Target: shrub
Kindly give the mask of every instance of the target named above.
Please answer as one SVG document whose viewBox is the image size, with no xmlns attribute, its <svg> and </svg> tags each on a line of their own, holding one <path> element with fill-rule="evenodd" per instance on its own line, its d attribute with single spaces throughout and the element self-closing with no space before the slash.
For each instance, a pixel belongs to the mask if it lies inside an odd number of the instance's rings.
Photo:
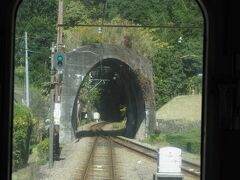
<svg viewBox="0 0 240 180">
<path fill-rule="evenodd" d="M 82 126 L 91 122 L 94 122 L 92 120 L 86 119 L 81 119 L 80 122 L 80 126 Z"/>
<path fill-rule="evenodd" d="M 166 136 L 162 134 L 158 133 L 154 133 L 150 135 L 145 141 L 146 142 L 152 144 L 166 142 Z"/>
<path fill-rule="evenodd" d="M 50 139 L 46 138 L 38 144 L 37 147 L 38 156 L 40 160 L 40 163 L 44 163 L 48 160 L 49 144 L 49 140 Z"/>
<path fill-rule="evenodd" d="M 30 110 L 22 105 L 18 104 L 14 104 L 14 116 L 13 125 L 14 123 L 13 130 L 13 170 L 17 169 L 26 165 L 28 160 L 29 154 L 30 141 L 33 127 L 36 122 Z"/>
</svg>

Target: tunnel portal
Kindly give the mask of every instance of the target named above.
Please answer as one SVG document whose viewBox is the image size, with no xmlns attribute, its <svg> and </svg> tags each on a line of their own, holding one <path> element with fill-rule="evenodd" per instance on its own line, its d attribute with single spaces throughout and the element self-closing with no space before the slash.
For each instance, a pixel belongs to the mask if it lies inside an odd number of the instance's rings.
<svg viewBox="0 0 240 180">
<path fill-rule="evenodd" d="M 78 96 L 85 77 L 90 76 L 94 79 L 99 79 L 104 80 L 104 86 L 101 98 L 101 102 L 103 102 L 98 110 L 99 110 L 102 119 L 111 122 L 123 121 L 123 117 L 120 111 L 120 106 L 126 106 L 127 111 L 126 114 L 127 119 L 126 128 L 123 135 L 127 137 L 141 139 L 153 129 L 155 124 L 155 109 L 152 74 L 152 67 L 150 62 L 132 50 L 115 45 L 99 44 L 94 44 L 81 47 L 66 54 L 67 58 L 63 73 L 61 108 L 60 131 L 60 143 L 64 143 L 71 142 L 75 135 L 77 129 L 78 113 Z"/>
</svg>

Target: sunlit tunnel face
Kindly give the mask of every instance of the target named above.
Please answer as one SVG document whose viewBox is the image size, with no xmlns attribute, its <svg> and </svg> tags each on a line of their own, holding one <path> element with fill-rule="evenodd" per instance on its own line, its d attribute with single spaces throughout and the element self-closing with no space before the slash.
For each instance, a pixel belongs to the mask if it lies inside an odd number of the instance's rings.
<svg viewBox="0 0 240 180">
<path fill-rule="evenodd" d="M 204 21 L 200 9 L 195 1 L 188 0 L 180 1 L 169 1 L 159 0 L 155 1 L 117 0 L 98 1 L 52 0 L 24 0 L 20 6 L 16 17 L 15 64 L 13 146 L 13 172 L 12 176 L 14 180 L 20 177 L 56 179 L 76 179 L 80 177 L 87 179 L 151 179 L 157 173 L 167 172 L 169 176 L 176 172 L 179 178 L 190 179 L 200 179 L 201 116 L 203 62 L 203 49 Z M 184 172 L 180 167 L 182 160 L 186 163 Z M 187 158 L 191 160 L 193 167 L 187 162 Z M 165 163 L 170 161 L 178 163 Z"/>
</svg>

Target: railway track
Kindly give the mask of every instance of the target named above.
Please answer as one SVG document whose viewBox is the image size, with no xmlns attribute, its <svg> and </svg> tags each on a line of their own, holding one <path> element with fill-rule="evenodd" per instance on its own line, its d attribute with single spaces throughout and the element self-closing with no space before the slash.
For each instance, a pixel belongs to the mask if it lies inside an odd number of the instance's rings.
<svg viewBox="0 0 240 180">
<path fill-rule="evenodd" d="M 107 123 L 103 122 L 92 126 L 91 131 L 95 133 L 96 136 L 94 138 L 90 152 L 84 167 L 82 171 L 81 170 L 81 175 L 76 177 L 75 179 L 78 180 L 85 180 L 89 179 L 94 180 L 102 179 L 107 180 L 113 180 L 118 179 L 117 176 L 115 168 L 114 148 L 110 137 L 105 136 L 103 137 L 100 133 L 102 125 L 103 126 Z"/>
<path fill-rule="evenodd" d="M 84 167 L 81 172 L 81 176 L 74 179 L 84 180 L 89 179 L 93 180 L 98 179 L 111 180 L 118 179 L 116 165 L 114 151 L 114 145 L 115 143 L 137 153 L 150 159 L 156 162 L 158 158 L 157 156 L 158 154 L 157 150 L 145 146 L 127 139 L 127 138 L 116 136 L 117 137 L 104 136 L 103 134 L 102 127 L 109 123 L 105 122 L 102 122 L 91 126 L 91 131 L 95 133 L 95 136 L 91 148 L 90 152 Z M 200 178 L 200 167 L 199 165 L 186 160 L 182 159 L 182 168 L 181 166 L 182 171 L 195 177 Z"/>
<path fill-rule="evenodd" d="M 155 161 L 157 161 L 158 157 L 157 158 L 158 153 L 157 150 L 150 148 L 134 142 L 132 141 L 127 140 L 126 138 L 118 137 L 111 137 L 112 140 L 116 143 L 129 149 L 147 157 Z M 183 171 L 197 177 L 200 177 L 200 167 L 199 165 L 186 160 L 182 159 L 182 168 L 181 166 L 182 171 Z"/>
</svg>

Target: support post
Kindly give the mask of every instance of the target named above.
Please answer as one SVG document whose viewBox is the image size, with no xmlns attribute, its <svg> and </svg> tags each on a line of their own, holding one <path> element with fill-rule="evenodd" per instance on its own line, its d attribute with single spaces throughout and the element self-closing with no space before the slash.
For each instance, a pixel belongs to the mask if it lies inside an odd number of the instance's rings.
<svg viewBox="0 0 240 180">
<path fill-rule="evenodd" d="M 27 32 L 25 32 L 25 76 L 26 80 L 25 78 L 26 88 L 26 102 L 25 102 L 27 107 L 29 108 L 30 105 L 29 100 L 29 74 L 28 70 L 29 72 L 28 67 L 28 41 Z"/>
<path fill-rule="evenodd" d="M 58 9 L 58 13 L 57 32 L 57 45 L 56 43 L 57 52 L 62 52 L 63 44 L 63 39 L 62 41 L 63 33 L 63 0 L 59 0 Z M 54 128 L 53 145 L 53 149 L 54 159 L 57 160 L 60 158 L 60 153 L 59 138 L 59 134 L 60 124 L 56 124 L 56 121 L 54 124 Z M 62 72 L 57 72 L 55 76 L 56 80 L 55 78 L 55 98 L 54 102 L 60 104 L 61 102 L 61 77 Z"/>
<path fill-rule="evenodd" d="M 53 87 L 54 81 L 54 65 L 53 67 L 54 61 L 54 53 L 55 49 L 54 47 L 54 43 L 52 43 L 51 50 L 51 102 L 50 117 L 49 134 L 49 168 L 52 168 L 53 166 L 53 136 L 54 120 L 53 112 L 54 110 L 54 91 Z"/>
<path fill-rule="evenodd" d="M 53 166 L 53 128 L 54 124 L 53 126 L 53 121 L 54 120 L 50 119 L 49 132 L 49 168 L 52 168 Z"/>
</svg>

